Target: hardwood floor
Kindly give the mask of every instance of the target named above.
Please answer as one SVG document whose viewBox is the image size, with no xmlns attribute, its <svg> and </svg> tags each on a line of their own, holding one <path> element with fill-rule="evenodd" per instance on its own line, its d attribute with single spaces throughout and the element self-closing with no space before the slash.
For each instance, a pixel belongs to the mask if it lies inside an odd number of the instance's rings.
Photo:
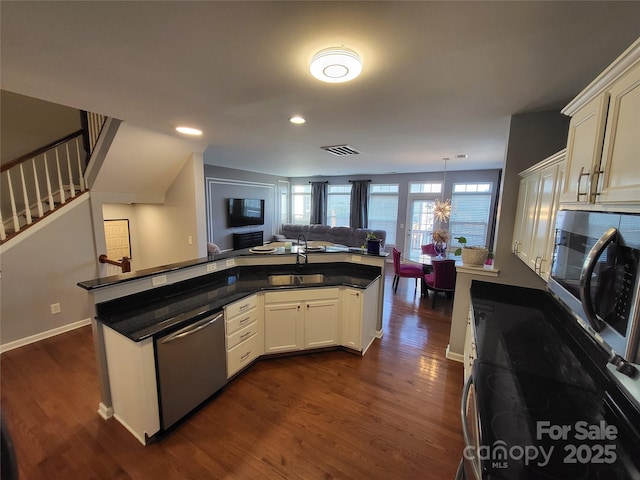
<svg viewBox="0 0 640 480">
<path fill-rule="evenodd" d="M 105 422 L 96 412 L 99 398 L 90 326 L 5 353 L 1 357 L 1 412 L 13 439 L 21 479 L 368 479 L 453 479 L 463 447 L 459 411 L 462 383 L 462 365 L 444 358 L 449 336 L 451 301 L 443 298 L 432 311 L 430 301 L 415 293 L 413 282 L 401 279 L 396 295 L 391 288 L 392 275 L 386 278 L 384 336 L 362 357 L 342 351 L 336 351 L 259 361 L 224 388 L 223 392 L 181 424 L 162 441 L 144 447 L 114 419 Z"/>
</svg>

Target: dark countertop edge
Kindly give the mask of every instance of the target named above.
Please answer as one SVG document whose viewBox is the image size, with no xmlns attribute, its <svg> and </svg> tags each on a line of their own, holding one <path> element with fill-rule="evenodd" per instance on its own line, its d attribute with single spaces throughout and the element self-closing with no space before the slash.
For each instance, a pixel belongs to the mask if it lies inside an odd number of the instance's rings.
<svg viewBox="0 0 640 480">
<path fill-rule="evenodd" d="M 268 291 L 281 291 L 295 288 L 296 289 L 316 288 L 345 287 L 355 288 L 365 290 L 381 277 L 380 273 L 372 279 L 365 285 L 359 285 L 354 283 L 342 282 L 330 282 L 323 284 L 313 284 L 290 286 L 263 286 L 243 292 L 239 292 L 224 299 L 220 304 L 198 312 L 198 314 L 171 323 L 171 320 L 191 312 L 182 312 L 174 316 L 159 323 L 169 323 L 161 328 L 156 330 L 149 327 L 140 330 L 146 332 L 142 334 L 126 333 L 117 327 L 117 321 L 105 321 L 96 316 L 96 320 L 106 326 L 118 333 L 135 342 L 139 342 L 151 337 L 157 336 L 185 326 L 216 311 L 220 311 L 226 306 L 248 296 L 261 292 Z M 363 278 L 363 280 L 368 280 L 368 278 Z"/>
<path fill-rule="evenodd" d="M 187 261 L 175 263 L 127 273 L 78 282 L 76 285 L 88 291 L 112 286 L 157 275 L 164 274 L 208 263 L 231 258 L 244 257 L 255 257 L 258 255 L 249 252 L 249 249 L 242 249 L 218 254 Z M 353 250 L 321 252 L 309 252 L 313 255 L 322 255 L 343 254 L 347 253 L 363 255 L 371 257 L 386 258 L 389 254 L 386 252 L 376 255 L 369 254 L 365 251 L 358 249 L 358 251 Z M 285 251 L 287 252 L 275 253 L 261 256 L 297 255 L 295 251 Z"/>
</svg>

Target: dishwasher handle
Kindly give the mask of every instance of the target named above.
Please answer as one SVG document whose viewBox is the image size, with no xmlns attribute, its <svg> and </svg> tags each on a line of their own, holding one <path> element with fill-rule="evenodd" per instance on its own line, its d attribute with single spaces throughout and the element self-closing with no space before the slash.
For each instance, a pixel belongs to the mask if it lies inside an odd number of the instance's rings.
<svg viewBox="0 0 640 480">
<path fill-rule="evenodd" d="M 461 402 L 461 414 L 463 437 L 465 445 L 465 451 L 470 447 L 478 447 L 473 443 L 467 422 L 467 407 L 470 393 L 473 382 L 473 376 L 470 374 L 465 384 L 463 390 Z M 477 452 L 474 451 L 474 457 L 466 459 L 470 461 L 475 479 L 482 480 L 482 475 L 481 470 L 476 458 Z"/>
<path fill-rule="evenodd" d="M 188 336 L 197 332 L 211 325 L 223 317 L 223 312 L 221 312 L 212 317 L 208 317 L 203 320 L 179 330 L 172 334 L 164 338 L 159 342 L 162 344 L 166 344 L 184 337 Z"/>
</svg>

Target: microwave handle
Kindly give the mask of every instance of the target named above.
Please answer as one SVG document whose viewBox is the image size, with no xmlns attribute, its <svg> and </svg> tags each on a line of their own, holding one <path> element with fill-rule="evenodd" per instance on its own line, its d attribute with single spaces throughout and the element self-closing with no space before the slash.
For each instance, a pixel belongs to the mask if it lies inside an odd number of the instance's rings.
<svg viewBox="0 0 640 480">
<path fill-rule="evenodd" d="M 605 232 L 591 249 L 585 259 L 580 276 L 580 297 L 584 311 L 591 326 L 596 332 L 600 332 L 605 327 L 602 321 L 597 315 L 593 306 L 591 295 L 591 279 L 597 260 L 609 243 L 615 240 L 618 232 L 616 228 L 611 227 Z"/>
</svg>

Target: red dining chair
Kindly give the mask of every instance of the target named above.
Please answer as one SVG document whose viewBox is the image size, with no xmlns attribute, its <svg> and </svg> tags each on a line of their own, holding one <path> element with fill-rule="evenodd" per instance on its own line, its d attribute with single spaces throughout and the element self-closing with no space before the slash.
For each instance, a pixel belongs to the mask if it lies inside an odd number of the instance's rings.
<svg viewBox="0 0 640 480">
<path fill-rule="evenodd" d="M 432 244 L 427 244 L 421 246 L 422 253 L 431 256 L 437 256 L 438 254 L 435 249 L 435 246 Z"/>
<path fill-rule="evenodd" d="M 455 290 L 456 272 L 455 260 L 451 259 L 447 260 L 432 261 L 433 272 L 424 275 L 424 280 L 426 288 L 425 293 L 429 290 L 433 290 L 432 308 L 435 308 L 436 298 L 438 292 L 442 292 L 452 296 Z"/>
<path fill-rule="evenodd" d="M 395 274 L 392 285 L 395 294 L 397 290 L 398 282 L 401 277 L 408 278 L 416 278 L 416 290 L 417 292 L 418 279 L 422 279 L 424 273 L 421 265 L 404 264 L 401 263 L 401 253 L 394 247 L 393 252 L 394 272 Z"/>
</svg>

